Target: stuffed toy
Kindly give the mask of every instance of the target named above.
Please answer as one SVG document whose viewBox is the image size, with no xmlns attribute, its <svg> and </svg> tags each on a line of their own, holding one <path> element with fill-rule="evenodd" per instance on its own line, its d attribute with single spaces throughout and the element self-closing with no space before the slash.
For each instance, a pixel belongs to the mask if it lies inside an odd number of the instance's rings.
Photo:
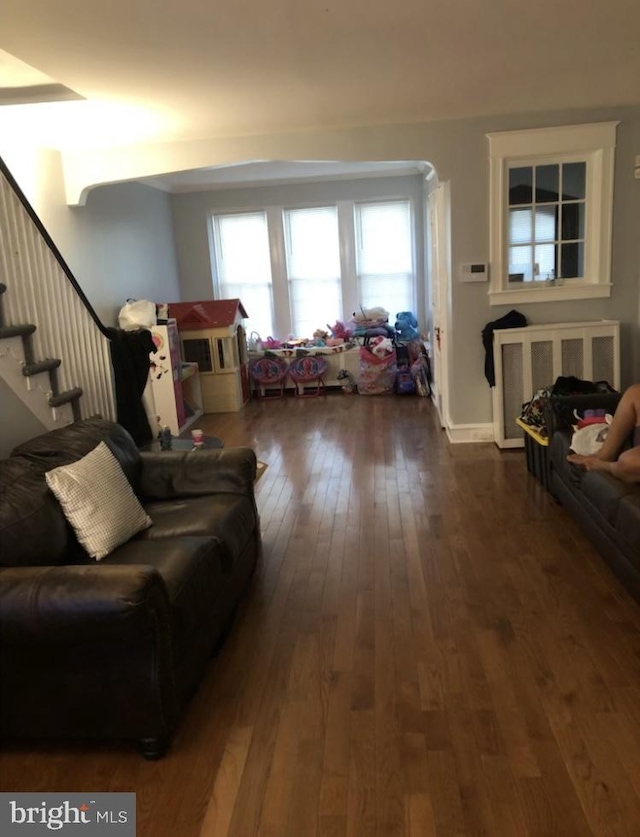
<svg viewBox="0 0 640 837">
<path fill-rule="evenodd" d="M 405 342 L 409 342 L 418 338 L 419 334 L 417 327 L 417 321 L 412 312 L 408 311 L 398 312 L 395 327 L 397 333 L 400 340 Z"/>
<path fill-rule="evenodd" d="M 341 381 L 341 387 L 344 394 L 353 394 L 356 390 L 356 382 L 354 376 L 345 369 L 340 369 L 336 376 L 339 381 Z"/>
<path fill-rule="evenodd" d="M 334 339 L 342 339 L 346 341 L 350 338 L 353 332 L 347 326 L 344 322 L 337 320 L 333 327 L 328 324 L 327 323 L 327 327 L 331 333 Z"/>
<path fill-rule="evenodd" d="M 354 312 L 352 319 L 352 322 L 359 324 L 365 323 L 371 325 L 383 323 L 387 321 L 390 313 L 380 306 L 367 309 L 361 308 L 359 312 Z"/>
<path fill-rule="evenodd" d="M 320 347 L 326 346 L 326 342 L 329 337 L 328 332 L 321 329 L 316 329 L 313 334 L 313 342 L 315 346 Z"/>
</svg>

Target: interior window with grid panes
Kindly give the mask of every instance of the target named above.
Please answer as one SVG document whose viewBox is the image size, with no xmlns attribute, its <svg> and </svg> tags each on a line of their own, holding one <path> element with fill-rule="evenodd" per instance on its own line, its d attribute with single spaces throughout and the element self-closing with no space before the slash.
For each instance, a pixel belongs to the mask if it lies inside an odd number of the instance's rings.
<svg viewBox="0 0 640 837">
<path fill-rule="evenodd" d="M 508 204 L 509 208 L 508 237 L 509 266 L 507 279 L 512 287 L 524 282 L 560 283 L 565 279 L 583 278 L 584 274 L 586 197 L 586 162 L 565 162 L 546 165 L 516 166 L 509 168 Z"/>
</svg>

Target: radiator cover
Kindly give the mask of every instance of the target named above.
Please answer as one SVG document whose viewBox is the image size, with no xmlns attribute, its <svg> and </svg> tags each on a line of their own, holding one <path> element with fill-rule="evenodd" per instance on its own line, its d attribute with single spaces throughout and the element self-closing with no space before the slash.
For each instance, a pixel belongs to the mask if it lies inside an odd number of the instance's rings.
<svg viewBox="0 0 640 837">
<path fill-rule="evenodd" d="M 606 380 L 617 390 L 620 386 L 619 321 L 601 320 L 592 322 L 558 323 L 494 331 L 493 342 L 496 384 L 493 390 L 493 412 L 494 440 L 500 448 L 524 447 L 522 430 L 514 423 L 521 413 L 523 404 L 539 389 L 552 385 L 559 376 L 575 376 L 582 379 L 595 381 Z"/>
</svg>

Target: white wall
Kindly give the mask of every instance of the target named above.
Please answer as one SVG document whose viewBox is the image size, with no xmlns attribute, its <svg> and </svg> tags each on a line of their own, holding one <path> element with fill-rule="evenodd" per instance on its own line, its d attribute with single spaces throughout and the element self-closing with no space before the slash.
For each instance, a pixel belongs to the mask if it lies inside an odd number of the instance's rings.
<svg viewBox="0 0 640 837">
<path fill-rule="evenodd" d="M 180 293 L 168 194 L 137 184 L 109 185 L 92 191 L 85 206 L 70 208 L 66 203 L 60 155 L 56 151 L 5 147 L 0 140 L 0 153 L 48 231 L 98 315 L 107 326 L 117 325 L 117 313 L 127 297 L 146 298 L 161 302 L 180 300 Z M 23 403 L 4 384 L 0 390 L 0 423 L 5 439 L 0 447 L 5 453 L 16 444 L 42 432 L 41 426 L 25 416 Z M 10 292 L 11 280 L 9 276 L 3 278 Z"/>
<path fill-rule="evenodd" d="M 0 425 L 2 432 L 0 436 L 0 458 L 6 457 L 15 446 L 46 431 L 45 427 L 40 423 L 22 401 L 18 399 L 5 381 L 0 378 Z"/>
<path fill-rule="evenodd" d="M 415 214 L 416 236 L 416 264 L 419 293 L 416 312 L 422 329 L 426 328 L 424 260 L 424 227 L 422 178 L 418 175 L 276 185 L 248 188 L 202 191 L 172 196 L 175 241 L 178 259 L 183 300 L 211 299 L 213 295 L 207 219 L 211 212 L 260 208 L 270 206 L 293 206 L 309 204 L 334 203 L 343 200 L 372 200 L 388 198 L 407 197 L 411 199 Z M 352 312 L 343 312 L 346 319 Z M 325 327 L 320 322 L 317 327 Z"/>
<path fill-rule="evenodd" d="M 57 246 L 92 305 L 105 325 L 117 325 L 117 312 L 128 297 L 149 298 L 160 302 L 180 299 L 180 292 L 169 199 L 166 193 L 135 183 L 106 185 L 90 191 L 85 207 L 69 207 L 66 202 L 61 156 L 58 152 L 50 150 L 32 150 L 29 154 L 9 148 L 4 149 L 0 141 L 0 153 Z"/>
</svg>

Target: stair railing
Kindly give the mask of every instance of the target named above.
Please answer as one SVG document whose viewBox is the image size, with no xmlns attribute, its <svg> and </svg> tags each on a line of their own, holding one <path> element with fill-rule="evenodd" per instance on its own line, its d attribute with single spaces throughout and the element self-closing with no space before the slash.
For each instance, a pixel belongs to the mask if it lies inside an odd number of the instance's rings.
<svg viewBox="0 0 640 837">
<path fill-rule="evenodd" d="M 116 419 L 115 395 L 108 333 L 49 234 L 5 164 L 0 157 L 0 280 L 8 287 L 2 298 L 4 325 L 36 324 L 37 328 L 31 336 L 34 360 L 39 361 L 59 357 L 62 361 L 56 372 L 60 389 L 70 391 L 79 385 L 83 392 L 80 402 L 80 415 L 84 417 L 99 414 L 108 419 Z"/>
</svg>

